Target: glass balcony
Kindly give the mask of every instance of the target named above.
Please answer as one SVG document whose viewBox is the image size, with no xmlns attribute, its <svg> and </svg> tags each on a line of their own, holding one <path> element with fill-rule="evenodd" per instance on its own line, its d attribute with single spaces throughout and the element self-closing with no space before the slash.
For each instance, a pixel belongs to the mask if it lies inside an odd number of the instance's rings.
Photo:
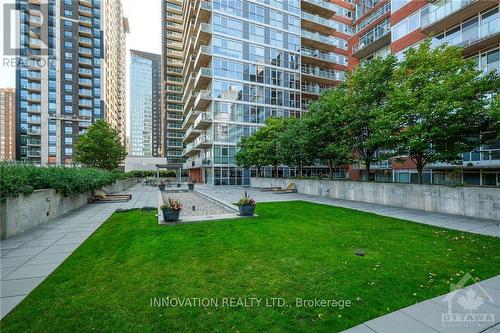
<svg viewBox="0 0 500 333">
<path fill-rule="evenodd" d="M 319 95 L 323 93 L 323 92 L 332 88 L 332 86 L 321 85 L 315 84 L 305 84 L 303 83 L 301 87 L 301 91 L 304 93 L 314 94 L 315 95 Z"/>
<path fill-rule="evenodd" d="M 27 152 L 27 156 L 30 157 L 39 157 L 41 156 L 41 152 L 38 148 L 38 150 L 34 149 L 28 149 Z"/>
<path fill-rule="evenodd" d="M 330 36 L 321 34 L 317 32 L 313 32 L 305 30 L 302 30 L 302 37 L 303 37 L 317 41 L 323 43 L 331 45 L 338 47 L 340 47 L 340 45 L 338 39 Z"/>
<path fill-rule="evenodd" d="M 338 81 L 342 81 L 345 80 L 345 72 L 322 68 L 320 67 L 307 66 L 303 65 L 300 71 L 304 74 Z"/>
<path fill-rule="evenodd" d="M 310 13 L 306 12 L 302 12 L 302 14 L 301 15 L 303 19 L 313 22 L 317 24 L 325 26 L 332 29 L 336 29 L 338 27 L 337 26 L 333 20 L 330 20 L 317 15 L 314 15 Z"/>
<path fill-rule="evenodd" d="M 421 24 L 423 28 L 438 21 L 454 13 L 468 5 L 479 0 L 442 0 L 429 5 L 429 10 L 428 14 L 422 17 L 422 22 Z"/>
<path fill-rule="evenodd" d="M 389 19 L 386 19 L 368 32 L 360 37 L 358 44 L 354 45 L 352 51 L 353 55 L 357 54 L 362 50 L 366 48 L 371 45 L 375 45 L 378 46 L 374 49 L 377 49 L 379 45 L 375 44 L 374 43 L 380 40 L 386 36 L 390 36 L 391 28 Z M 368 51 L 368 53 L 371 53 L 371 47 Z M 390 38 L 388 38 L 388 43 L 390 43 Z"/>
<path fill-rule="evenodd" d="M 307 9 L 313 12 L 317 12 L 323 15 L 323 16 L 332 15 L 336 12 L 337 8 L 334 4 L 328 1 L 318 0 L 302 0 L 302 7 L 303 9 Z"/>
<path fill-rule="evenodd" d="M 482 13 L 462 23 L 456 27 L 448 30 L 432 39 L 433 46 L 438 46 L 444 44 L 459 46 L 466 48 L 480 41 L 488 38 L 499 33 L 500 33 L 500 16 L 499 9 L 496 8 L 485 13 Z"/>
<path fill-rule="evenodd" d="M 27 122 L 30 124 L 40 124 L 41 122 L 41 117 L 39 116 L 30 116 L 29 118 L 28 116 Z"/>
</svg>

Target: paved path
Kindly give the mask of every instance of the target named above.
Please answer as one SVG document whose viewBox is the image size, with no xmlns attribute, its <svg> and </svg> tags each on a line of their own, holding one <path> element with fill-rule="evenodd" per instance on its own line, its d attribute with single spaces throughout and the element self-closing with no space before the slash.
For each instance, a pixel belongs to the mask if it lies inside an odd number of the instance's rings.
<svg viewBox="0 0 500 333">
<path fill-rule="evenodd" d="M 375 204 L 354 201 L 342 200 L 334 200 L 324 197 L 296 193 L 284 194 L 274 194 L 271 192 L 262 192 L 254 188 L 232 187 L 211 187 L 200 185 L 196 185 L 196 189 L 203 193 L 217 198 L 228 203 L 232 203 L 237 202 L 245 190 L 259 202 L 270 202 L 300 200 L 348 208 L 411 221 L 474 233 L 493 236 L 500 237 L 500 221 L 498 221 L 461 216 L 429 212 L 418 210 Z"/>
<path fill-rule="evenodd" d="M 90 204 L 59 217 L 51 221 L 28 230 L 21 234 L 0 242 L 0 315 L 1 319 L 19 303 L 69 256 L 98 228 L 118 209 L 141 208 L 145 206 L 157 206 L 157 188 L 137 184 L 124 192 L 132 194 L 132 200 L 125 203 L 98 203 Z"/>
<path fill-rule="evenodd" d="M 430 299 L 374 319 L 347 330 L 342 333 L 450 333 L 500 333 L 500 274 L 496 277 L 483 281 L 460 290 Z M 466 296 L 468 291 L 473 291 L 475 300 L 479 300 L 477 310 L 473 305 L 470 311 L 465 309 L 458 300 L 462 296 Z"/>
</svg>

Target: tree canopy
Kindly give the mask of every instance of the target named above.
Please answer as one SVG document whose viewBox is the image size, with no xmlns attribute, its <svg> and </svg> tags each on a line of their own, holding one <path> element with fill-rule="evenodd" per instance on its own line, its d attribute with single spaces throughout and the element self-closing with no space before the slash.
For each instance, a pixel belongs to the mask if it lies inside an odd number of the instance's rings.
<svg viewBox="0 0 500 333">
<path fill-rule="evenodd" d="M 390 113 L 388 98 L 393 88 L 392 82 L 397 61 L 395 57 L 391 55 L 384 58 L 376 58 L 368 62 L 363 63 L 350 74 L 345 82 L 347 99 L 342 110 L 346 123 L 346 139 L 349 145 L 353 150 L 358 160 L 364 164 L 368 181 L 372 163 L 379 161 L 376 152 L 390 145 L 389 139 L 396 128 L 397 124 L 394 120 L 394 115 Z"/>
<path fill-rule="evenodd" d="M 75 145 L 75 160 L 89 167 L 94 167 L 107 170 L 112 170 L 117 168 L 123 161 L 127 154 L 125 148 L 120 141 L 120 139 L 117 131 L 112 128 L 105 120 L 98 120 L 88 128 L 87 132 L 79 137 L 78 141 Z"/>
<path fill-rule="evenodd" d="M 488 94 L 499 89 L 498 75 L 491 73 L 485 75 L 477 69 L 474 61 L 463 59 L 462 48 L 450 46 L 431 47 L 430 40 L 426 40 L 419 47 L 408 50 L 405 57 L 394 71 L 393 88 L 389 97 L 391 111 L 395 116 L 393 120 L 399 129 L 394 138 L 393 155 L 406 157 L 415 163 L 418 173 L 418 182 L 422 184 L 422 171 L 426 164 L 435 162 L 462 163 L 461 153 L 477 148 L 481 143 L 480 131 L 487 129 L 491 118 Z"/>
<path fill-rule="evenodd" d="M 451 163 L 462 163 L 462 153 L 478 148 L 485 140 L 500 137 L 500 99 L 498 95 L 500 84 L 498 73 L 492 72 L 486 74 L 478 70 L 474 61 L 464 59 L 461 48 L 445 45 L 433 49 L 429 38 L 418 46 L 407 51 L 403 60 L 399 61 L 393 56 L 378 58 L 363 63 L 348 76 L 345 82 L 323 93 L 318 100 L 310 104 L 309 109 L 300 119 L 267 119 L 266 124 L 250 137 L 243 139 L 237 157 L 237 165 L 262 167 L 268 165 L 275 167 L 280 164 L 298 167 L 300 171 L 304 165 L 320 164 L 328 166 L 332 176 L 332 167 L 355 161 L 364 164 L 368 181 L 372 164 L 383 159 L 393 158 L 399 160 L 410 159 L 418 170 L 418 182 L 422 183 L 423 168 L 430 163 L 440 162 Z"/>
</svg>

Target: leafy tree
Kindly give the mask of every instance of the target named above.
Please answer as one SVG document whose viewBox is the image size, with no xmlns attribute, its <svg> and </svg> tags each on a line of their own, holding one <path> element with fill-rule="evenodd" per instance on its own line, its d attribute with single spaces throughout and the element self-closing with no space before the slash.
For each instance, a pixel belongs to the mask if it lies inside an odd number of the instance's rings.
<svg viewBox="0 0 500 333">
<path fill-rule="evenodd" d="M 304 123 L 302 136 L 306 147 L 305 151 L 309 156 L 308 160 L 316 160 L 329 166 L 329 177 L 333 180 L 333 168 L 340 164 L 346 163 L 350 160 L 352 148 L 349 145 L 349 138 L 346 130 L 345 121 L 345 112 L 348 101 L 344 86 L 340 86 L 324 93 L 320 99 L 311 104 L 309 111 L 302 119 Z"/>
<path fill-rule="evenodd" d="M 302 171 L 305 165 L 311 164 L 312 162 L 310 158 L 308 143 L 306 139 L 306 130 L 305 123 L 300 119 L 290 118 L 290 122 L 284 132 L 280 136 L 278 142 L 278 158 L 280 162 L 286 165 L 297 167 L 299 170 L 299 175 L 302 175 Z"/>
<path fill-rule="evenodd" d="M 279 161 L 285 165 L 298 167 L 300 176 L 302 172 L 304 165 L 311 164 L 310 153 L 309 154 L 310 148 L 306 139 L 306 130 L 305 123 L 301 120 L 293 118 L 290 118 L 290 123 L 286 130 L 279 136 L 277 151 Z"/>
<path fill-rule="evenodd" d="M 261 169 L 265 164 L 265 159 L 262 155 L 263 151 L 259 148 L 260 142 L 257 136 L 255 134 L 249 137 L 243 137 L 240 141 L 238 145 L 239 149 L 235 156 L 236 162 L 237 165 L 245 168 L 249 168 L 254 166 L 257 168 L 257 172 L 258 176 L 261 176 Z"/>
<path fill-rule="evenodd" d="M 491 137 L 495 138 L 500 139 L 500 94 L 496 95 L 492 102 L 491 108 L 491 117 L 492 121 L 490 129 L 491 131 Z"/>
<path fill-rule="evenodd" d="M 75 145 L 75 160 L 87 166 L 108 170 L 112 170 L 117 168 L 119 164 L 123 161 L 127 154 L 124 146 L 122 145 L 117 131 L 110 127 L 108 123 L 103 120 L 98 120 L 90 126 L 85 134 L 80 136 L 77 143 Z"/>
<path fill-rule="evenodd" d="M 279 137 L 286 129 L 292 120 L 288 118 L 270 118 L 266 120 L 265 125 L 258 130 L 251 136 L 240 143 L 240 149 L 236 155 L 236 161 L 239 166 L 257 166 L 259 174 L 261 166 L 269 165 L 273 166 L 275 176 L 278 176 L 277 167 L 280 162 L 278 150 Z"/>
<path fill-rule="evenodd" d="M 480 146 L 480 132 L 488 125 L 490 114 L 487 93 L 500 88 L 498 76 L 492 73 L 485 75 L 477 69 L 473 60 L 464 60 L 461 48 L 449 46 L 431 47 L 429 39 L 416 48 L 408 50 L 404 59 L 394 73 L 394 88 L 391 92 L 390 104 L 397 116 L 401 130 L 397 133 L 395 155 L 407 157 L 415 163 L 418 173 L 418 184 L 422 183 L 423 168 L 430 162 L 462 163 L 461 154 Z"/>
<path fill-rule="evenodd" d="M 259 152 L 263 159 L 264 165 L 269 165 L 273 166 L 274 176 L 278 177 L 278 166 L 281 162 L 278 152 L 279 139 L 281 135 L 293 121 L 293 118 L 270 118 L 267 119 L 264 127 L 262 127 L 254 134 L 259 142 Z"/>
<path fill-rule="evenodd" d="M 357 67 L 348 77 L 345 83 L 348 100 L 345 104 L 345 121 L 348 140 L 348 144 L 355 152 L 357 158 L 364 163 L 367 176 L 367 180 L 370 180 L 370 168 L 372 163 L 379 161 L 379 157 L 374 156 L 376 152 L 389 146 L 388 139 L 395 128 L 396 122 L 388 107 L 387 99 L 393 87 L 392 83 L 394 71 L 397 61 L 394 56 L 389 56 L 384 58 L 376 58 Z"/>
</svg>

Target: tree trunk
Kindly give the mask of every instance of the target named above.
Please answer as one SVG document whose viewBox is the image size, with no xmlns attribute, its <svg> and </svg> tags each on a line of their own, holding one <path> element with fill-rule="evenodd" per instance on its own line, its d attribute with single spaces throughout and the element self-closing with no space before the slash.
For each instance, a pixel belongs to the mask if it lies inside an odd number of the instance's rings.
<svg viewBox="0 0 500 333">
<path fill-rule="evenodd" d="M 419 185 L 423 184 L 423 167 L 421 167 L 417 166 L 417 182 Z"/>
<path fill-rule="evenodd" d="M 275 178 L 279 178 L 278 175 L 278 166 L 276 165 L 274 165 L 274 170 Z"/>
<path fill-rule="evenodd" d="M 300 162 L 299 167 L 299 176 L 302 177 L 303 167 L 303 162 Z"/>
<path fill-rule="evenodd" d="M 424 160 L 425 159 L 421 156 L 417 156 L 419 157 L 415 157 L 414 160 L 416 166 L 417 172 L 417 184 L 421 185 L 422 183 L 423 185 L 423 169 L 425 165 Z M 410 181 L 411 183 L 411 180 Z"/>
<path fill-rule="evenodd" d="M 333 180 L 333 171 L 332 162 L 330 161 L 328 162 L 329 172 L 329 179 L 332 180 Z"/>
<path fill-rule="evenodd" d="M 261 167 L 259 166 L 257 166 L 257 177 L 261 177 Z"/>
<path fill-rule="evenodd" d="M 365 167 L 366 177 L 366 181 L 370 182 L 370 171 L 371 161 L 367 160 L 369 161 L 365 161 Z"/>
</svg>

